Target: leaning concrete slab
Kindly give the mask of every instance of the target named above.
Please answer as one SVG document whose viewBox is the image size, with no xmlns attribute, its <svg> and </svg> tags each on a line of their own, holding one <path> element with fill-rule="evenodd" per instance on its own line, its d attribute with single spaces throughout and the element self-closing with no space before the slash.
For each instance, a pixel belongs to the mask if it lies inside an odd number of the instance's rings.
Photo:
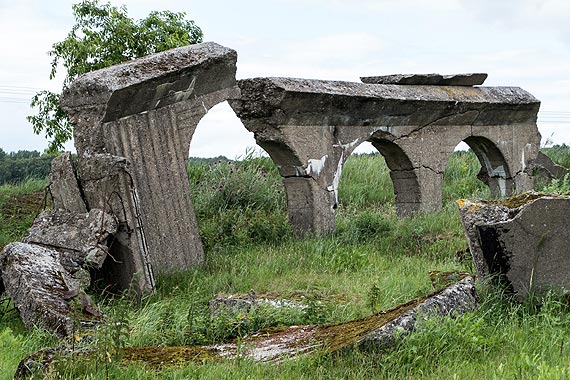
<svg viewBox="0 0 570 380">
<path fill-rule="evenodd" d="M 525 170 L 538 153 L 540 136 L 535 125 L 540 102 L 526 91 L 515 87 L 482 87 L 429 85 L 393 85 L 282 78 L 255 78 L 238 81 L 242 96 L 229 102 L 247 129 L 254 133 L 257 143 L 265 149 L 278 166 L 287 190 L 289 217 L 295 231 L 301 235 L 308 232 L 326 233 L 335 228 L 334 214 L 338 202 L 337 191 L 344 163 L 356 147 L 364 141 L 369 141 L 385 156 L 394 185 L 398 215 L 404 216 L 419 211 L 430 211 L 441 207 L 441 190 L 443 175 L 449 157 L 460 142 L 464 141 L 475 151 L 482 165 L 482 173 L 494 194 L 504 196 L 515 191 L 531 190 L 532 179 Z"/>
<path fill-rule="evenodd" d="M 71 84 L 61 97 L 61 106 L 67 112 L 74 127 L 74 138 L 77 151 L 79 180 L 88 208 L 101 208 L 114 214 L 120 220 L 119 230 L 110 253 L 118 262 L 108 263 L 107 273 L 112 273 L 118 288 L 132 287 L 138 291 L 153 289 L 155 273 L 185 269 L 203 262 L 204 256 L 189 191 L 186 167 L 191 139 L 198 122 L 214 104 L 239 96 L 239 91 L 235 84 L 236 52 L 214 43 L 204 43 L 171 50 L 83 75 Z"/>
<path fill-rule="evenodd" d="M 87 212 L 86 204 L 81 194 L 81 190 L 79 186 L 72 160 L 71 153 L 67 152 L 53 159 L 51 167 L 49 191 L 52 197 L 54 209 L 63 209 L 75 212 L 82 213 Z"/>
<path fill-rule="evenodd" d="M 525 299 L 530 293 L 543 294 L 549 290 L 560 292 L 570 292 L 570 276 L 567 269 L 570 264 L 570 250 L 567 233 L 569 226 L 567 216 L 570 212 L 570 197 L 529 193 L 499 201 L 458 201 L 470 248 L 479 276 L 496 275 L 507 284 L 520 300 Z"/>
</svg>

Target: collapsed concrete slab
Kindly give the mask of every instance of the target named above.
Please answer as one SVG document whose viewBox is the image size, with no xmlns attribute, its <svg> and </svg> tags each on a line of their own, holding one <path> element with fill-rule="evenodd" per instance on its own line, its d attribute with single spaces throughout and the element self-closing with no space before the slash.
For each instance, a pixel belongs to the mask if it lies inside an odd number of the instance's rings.
<svg viewBox="0 0 570 380">
<path fill-rule="evenodd" d="M 479 303 L 472 276 L 427 297 L 413 300 L 389 310 L 360 319 L 342 323 L 285 327 L 257 333 L 240 339 L 239 343 L 220 344 L 204 346 L 179 346 L 169 347 L 153 346 L 125 347 L 121 361 L 125 364 L 143 364 L 158 368 L 190 362 L 203 363 L 214 360 L 244 358 L 259 362 L 277 362 L 319 352 L 333 353 L 357 347 L 362 349 L 380 351 L 390 346 L 399 339 L 415 330 L 419 324 L 430 318 L 460 315 L 475 309 Z M 60 347 L 43 349 L 28 356 L 21 361 L 16 372 L 15 378 L 27 378 L 34 374 L 47 373 L 55 360 L 73 355 L 77 361 L 95 357 L 95 349 L 81 348 L 74 350 L 69 345 Z"/>
<path fill-rule="evenodd" d="M 88 209 L 97 208 L 109 211 L 119 219 L 119 229 L 110 252 L 115 261 L 107 261 L 104 275 L 120 289 L 133 289 L 138 292 L 154 288 L 156 273 L 183 270 L 204 262 L 204 254 L 189 192 L 187 169 L 187 161 L 191 139 L 198 122 L 215 104 L 240 95 L 235 83 L 236 52 L 214 43 L 203 43 L 167 51 L 86 74 L 78 78 L 65 90 L 60 105 L 67 112 L 74 127 L 74 139 L 78 155 L 77 170 L 79 184 Z"/>
<path fill-rule="evenodd" d="M 89 302 L 81 291 L 82 286 L 80 279 L 70 274 L 61 263 L 59 253 L 55 250 L 33 244 L 19 243 L 9 243 L 0 254 L 0 266 L 2 270 L 2 277 L 8 294 L 13 301 L 26 327 L 39 326 L 61 337 L 71 336 L 77 329 L 79 320 L 89 317 L 94 318 L 98 316 L 98 311 Z"/>
<path fill-rule="evenodd" d="M 59 209 L 55 209 L 39 213 L 22 243 L 13 243 L 6 246 L 0 255 L 0 272 L 5 290 L 13 301 L 26 327 L 40 326 L 62 337 L 73 335 L 81 320 L 98 318 L 102 315 L 86 296 L 84 290 L 91 285 L 90 270 L 101 268 L 108 254 L 107 240 L 117 231 L 115 218 L 98 209 L 93 209 L 88 213 L 80 213 Z"/>
<path fill-rule="evenodd" d="M 534 193 L 530 193 L 500 201 L 458 201 L 470 248 L 479 276 L 496 275 L 499 280 L 505 283 L 510 290 L 514 291 L 520 301 L 530 294 L 543 294 L 548 291 L 565 292 L 570 291 L 570 275 L 567 269 L 570 264 L 570 248 L 568 244 L 567 232 L 569 227 L 567 216 L 570 211 L 570 197 L 562 196 L 552 196 Z"/>
<path fill-rule="evenodd" d="M 71 275 L 82 268 L 101 268 L 108 254 L 108 239 L 118 230 L 115 218 L 99 209 L 93 209 L 87 213 L 78 213 L 60 209 L 56 209 L 43 212 L 39 214 L 23 239 L 23 243 L 35 244 L 49 247 L 61 253 L 60 261 Z"/>
<path fill-rule="evenodd" d="M 482 166 L 482 174 L 494 194 L 501 196 L 532 189 L 532 179 L 526 169 L 538 153 L 540 138 L 536 124 L 539 101 L 526 91 L 515 87 L 488 87 L 366 84 L 361 83 L 282 78 L 255 78 L 237 81 L 241 91 L 240 99 L 230 100 L 230 104 L 248 130 L 254 133 L 257 143 L 267 151 L 283 176 L 287 194 L 289 218 L 295 232 L 300 235 L 308 232 L 327 233 L 335 228 L 335 212 L 338 202 L 337 192 L 344 163 L 357 146 L 365 141 L 370 141 L 385 157 L 394 186 L 398 215 L 405 216 L 420 211 L 432 211 L 441 207 L 441 189 L 444 171 L 450 156 L 461 140 L 469 145 L 477 155 Z"/>
</svg>

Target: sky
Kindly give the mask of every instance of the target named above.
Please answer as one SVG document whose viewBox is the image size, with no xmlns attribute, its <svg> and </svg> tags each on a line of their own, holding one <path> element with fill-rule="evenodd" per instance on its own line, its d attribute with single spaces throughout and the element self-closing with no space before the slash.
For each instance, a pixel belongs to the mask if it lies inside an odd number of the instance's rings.
<svg viewBox="0 0 570 380">
<path fill-rule="evenodd" d="M 167 10 L 183 12 L 203 30 L 205 41 L 213 41 L 238 51 L 237 79 L 272 76 L 355 81 L 360 77 L 404 73 L 438 73 L 443 74 L 485 72 L 489 74 L 485 86 L 518 86 L 530 92 L 542 102 L 538 121 L 543 143 L 570 144 L 570 0 L 560 0 L 271 0 L 210 1 L 180 0 L 110 0 L 114 6 L 126 5 L 130 17 L 141 20 L 151 11 Z M 53 43 L 63 40 L 74 24 L 71 5 L 79 1 L 51 0 L 0 0 L 0 147 L 8 152 L 22 149 L 42 151 L 48 146 L 44 137 L 35 135 L 25 117 L 36 112 L 29 107 L 31 95 L 43 89 L 60 92 L 64 74 L 63 68 L 53 80 L 49 79 L 51 59 L 47 54 Z M 221 155 L 231 158 L 243 156 L 248 148 L 255 147 L 255 141 L 225 102 L 211 109 L 198 125 L 190 150 L 190 156 L 209 157 Z M 67 143 L 66 148 L 73 151 L 73 143 Z"/>
</svg>

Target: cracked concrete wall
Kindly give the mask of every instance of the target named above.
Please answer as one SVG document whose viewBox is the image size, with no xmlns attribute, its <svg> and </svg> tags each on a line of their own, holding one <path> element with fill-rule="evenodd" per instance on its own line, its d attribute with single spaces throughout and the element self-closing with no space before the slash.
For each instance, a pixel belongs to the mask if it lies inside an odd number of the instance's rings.
<svg viewBox="0 0 570 380">
<path fill-rule="evenodd" d="M 431 211 L 440 208 L 443 176 L 449 157 L 460 142 L 465 141 L 472 147 L 482 164 L 482 174 L 493 192 L 499 195 L 507 195 L 515 191 L 524 191 L 532 188 L 532 178 L 525 170 L 537 156 L 540 142 L 536 121 L 540 102 L 529 93 L 517 87 L 471 87 L 467 86 L 374 84 L 283 78 L 255 78 L 238 81 L 241 92 L 240 99 L 230 100 L 230 104 L 247 129 L 254 133 L 257 143 L 266 150 L 278 166 L 287 190 L 290 221 L 298 235 L 310 232 L 325 233 L 334 230 L 338 186 L 343 165 L 356 147 L 364 141 L 369 141 L 385 156 L 394 185 L 398 215 L 403 216 L 419 211 Z M 293 199 L 302 195 L 303 200 Z"/>
<path fill-rule="evenodd" d="M 138 292 L 154 288 L 156 274 L 185 269 L 203 263 L 204 255 L 189 191 L 187 163 L 191 139 L 199 120 L 216 104 L 239 95 L 235 80 L 237 53 L 233 50 L 210 42 L 174 49 L 83 75 L 72 83 L 61 98 L 62 108 L 67 112 L 74 127 L 75 144 L 78 154 L 77 173 L 87 207 L 108 210 L 119 219 L 119 228 L 110 250 L 111 259 L 106 261 L 101 274 L 106 284 L 113 284 L 120 289 L 132 288 Z"/>
</svg>

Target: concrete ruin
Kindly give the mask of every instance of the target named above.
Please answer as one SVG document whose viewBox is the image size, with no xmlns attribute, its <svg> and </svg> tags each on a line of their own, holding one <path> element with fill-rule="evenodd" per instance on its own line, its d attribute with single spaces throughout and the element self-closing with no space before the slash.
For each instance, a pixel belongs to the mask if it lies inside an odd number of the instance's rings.
<svg viewBox="0 0 570 380">
<path fill-rule="evenodd" d="M 568 222 L 566 217 L 570 211 L 570 197 L 566 196 L 529 193 L 499 201 L 457 201 L 459 206 L 471 253 L 476 266 L 477 274 L 480 278 L 491 275 L 501 282 L 522 301 L 530 294 L 541 296 L 550 290 L 558 293 L 570 291 L 570 276 L 567 269 L 570 264 L 570 248 L 567 241 Z"/>
<path fill-rule="evenodd" d="M 424 77 L 403 84 L 381 84 L 398 82 L 387 77 L 365 78 L 368 83 L 341 82 L 284 78 L 257 78 L 237 81 L 242 97 L 230 100 L 230 104 L 248 130 L 253 132 L 257 143 L 267 152 L 278 166 L 286 187 L 289 217 L 295 232 L 300 235 L 307 232 L 326 233 L 335 229 L 335 210 L 338 204 L 338 188 L 343 166 L 356 147 L 365 141 L 371 142 L 385 158 L 394 186 L 398 215 L 405 216 L 420 211 L 432 211 L 441 207 L 443 174 L 450 156 L 458 144 L 463 141 L 475 152 L 482 166 L 480 174 L 495 195 L 501 196 L 532 189 L 533 183 L 528 170 L 539 149 L 540 137 L 536 124 L 540 102 L 526 91 L 515 87 L 473 87 L 465 84 L 481 82 L 481 76 L 474 82 L 469 74 L 464 79 L 438 75 L 440 82 Z M 440 83 L 463 83 L 459 85 L 440 85 Z"/>
<path fill-rule="evenodd" d="M 186 165 L 192 135 L 199 121 L 214 104 L 227 100 L 247 128 L 279 167 L 287 193 L 289 219 L 296 234 L 327 233 L 335 229 L 335 210 L 338 204 L 338 188 L 343 165 L 356 147 L 369 140 L 386 158 L 394 185 L 398 214 L 404 216 L 441 207 L 442 177 L 449 157 L 459 143 L 464 140 L 476 153 L 482 165 L 482 174 L 494 194 L 502 196 L 532 188 L 532 179 L 527 169 L 538 154 L 540 138 L 535 122 L 540 102 L 519 87 L 472 87 L 485 81 L 486 74 L 365 77 L 365 83 L 340 82 L 281 78 L 260 78 L 235 81 L 236 52 L 213 43 L 204 43 L 165 52 L 84 75 L 74 82 L 63 95 L 61 103 L 75 126 L 74 133 L 78 157 L 76 170 L 79 190 L 87 209 L 100 208 L 114 214 L 119 220 L 119 232 L 109 250 L 115 261 L 108 260 L 102 271 L 106 283 L 116 283 L 119 289 L 134 287 L 140 291 L 153 288 L 156 273 L 185 269 L 203 262 L 204 256 L 188 188 Z M 77 208 L 77 197 L 73 195 L 70 207 Z"/>
<path fill-rule="evenodd" d="M 503 196 L 533 188 L 529 169 L 538 152 L 540 139 L 536 124 L 539 101 L 522 89 L 514 87 L 472 87 L 483 83 L 487 74 L 441 75 L 404 75 L 363 78 L 364 83 L 278 78 L 235 79 L 237 53 L 216 43 L 203 43 L 167 51 L 86 74 L 74 81 L 63 93 L 60 102 L 74 126 L 74 136 L 78 157 L 75 163 L 68 154 L 55 161 L 50 186 L 55 208 L 84 214 L 98 208 L 118 220 L 118 230 L 110 241 L 103 267 L 94 274 L 106 287 L 134 290 L 137 294 L 154 289 L 156 274 L 184 270 L 204 262 L 204 254 L 188 186 L 187 161 L 192 136 L 201 118 L 216 104 L 227 100 L 261 147 L 269 154 L 278 167 L 286 189 L 289 219 L 297 236 L 309 233 L 325 234 L 334 230 L 339 186 L 343 165 L 357 146 L 366 141 L 371 142 L 386 159 L 394 186 L 398 215 L 440 209 L 443 174 L 449 158 L 457 145 L 463 140 L 475 151 L 482 165 L 481 174 L 495 195 Z"/>
</svg>

